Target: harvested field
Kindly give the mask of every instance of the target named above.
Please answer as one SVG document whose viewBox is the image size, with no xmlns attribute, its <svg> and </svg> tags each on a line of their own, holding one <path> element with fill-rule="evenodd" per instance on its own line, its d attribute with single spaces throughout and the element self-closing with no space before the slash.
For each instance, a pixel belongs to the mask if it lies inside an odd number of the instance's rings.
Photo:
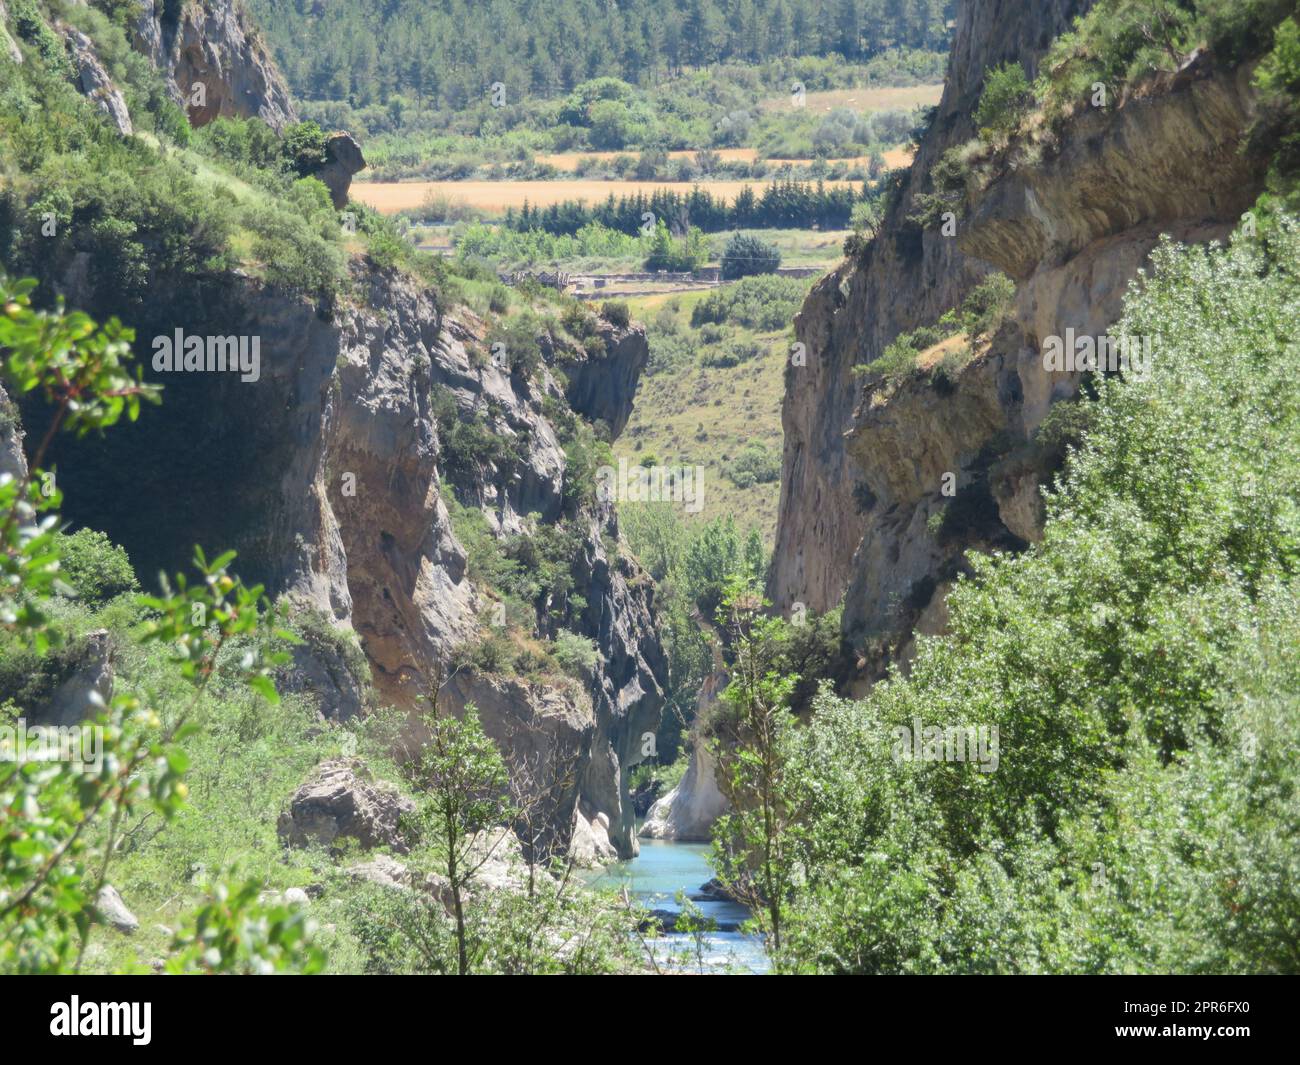
<svg viewBox="0 0 1300 1065">
<path fill-rule="evenodd" d="M 731 202 L 746 185 L 760 195 L 767 182 L 758 180 L 745 181 L 657 182 L 583 180 L 535 181 L 471 181 L 356 182 L 351 186 L 351 197 L 384 213 L 390 213 L 417 208 L 434 198 L 450 200 L 492 214 L 502 213 L 508 208 L 520 209 L 526 203 L 544 207 L 570 200 L 583 200 L 590 204 L 600 203 L 612 195 L 616 198 L 633 195 L 639 190 L 648 195 L 658 189 L 688 194 L 696 185 Z M 828 186 L 857 186 L 852 181 L 827 182 Z"/>
</svg>

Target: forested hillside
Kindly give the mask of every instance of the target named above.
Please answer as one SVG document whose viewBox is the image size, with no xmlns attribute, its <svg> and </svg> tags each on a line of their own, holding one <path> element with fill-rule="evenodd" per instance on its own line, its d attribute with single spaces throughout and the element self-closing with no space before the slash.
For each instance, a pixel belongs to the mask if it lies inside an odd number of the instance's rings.
<svg viewBox="0 0 1300 1065">
<path fill-rule="evenodd" d="M 410 100 L 458 108 L 479 100 L 494 81 L 504 84 L 513 96 L 555 97 L 585 80 L 608 75 L 644 85 L 688 68 L 730 61 L 753 63 L 780 57 L 837 55 L 856 62 L 892 46 L 936 51 L 945 44 L 954 0 L 625 0 L 619 4 L 600 0 L 513 0 L 420 2 L 253 0 L 252 5 L 296 94 L 307 100 L 343 100 L 360 107 L 402 95 Z"/>
</svg>

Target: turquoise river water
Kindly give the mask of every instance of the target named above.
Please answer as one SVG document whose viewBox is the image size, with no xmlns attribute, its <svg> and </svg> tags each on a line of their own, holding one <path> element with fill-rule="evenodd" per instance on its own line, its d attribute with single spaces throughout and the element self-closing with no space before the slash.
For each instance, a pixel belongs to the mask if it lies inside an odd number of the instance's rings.
<svg viewBox="0 0 1300 1065">
<path fill-rule="evenodd" d="M 632 899 L 647 909 L 675 912 L 681 910 L 675 897 L 680 890 L 690 899 L 714 876 L 707 860 L 708 844 L 680 843 L 642 839 L 638 857 L 607 866 L 589 882 L 595 888 L 608 889 L 626 886 Z M 657 962 L 664 968 L 711 973 L 763 973 L 769 968 L 761 937 L 733 931 L 705 933 L 702 940 L 702 959 L 698 956 L 694 936 L 669 932 L 653 942 Z M 693 902 L 703 916 L 728 925 L 746 920 L 750 914 L 745 907 L 735 902 L 701 900 Z"/>
</svg>

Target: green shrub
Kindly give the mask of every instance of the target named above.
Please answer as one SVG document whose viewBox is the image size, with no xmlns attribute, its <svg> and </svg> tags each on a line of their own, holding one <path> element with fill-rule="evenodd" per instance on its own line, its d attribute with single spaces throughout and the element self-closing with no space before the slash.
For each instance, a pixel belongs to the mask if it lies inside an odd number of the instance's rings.
<svg viewBox="0 0 1300 1065">
<path fill-rule="evenodd" d="M 769 244 L 752 234 L 736 233 L 730 239 L 721 260 L 721 275 L 724 280 L 734 280 L 745 276 L 776 273 L 781 261 L 780 251 L 775 245 Z"/>
<path fill-rule="evenodd" d="M 784 329 L 790 326 L 810 287 L 810 280 L 767 275 L 744 278 L 733 284 L 716 288 L 694 306 L 691 316 L 691 326 L 734 324 L 761 331 Z"/>
<path fill-rule="evenodd" d="M 312 176 L 325 166 L 327 155 L 327 135 L 315 121 L 304 121 L 291 126 L 285 130 L 283 142 L 283 152 L 290 166 L 302 177 Z"/>
<path fill-rule="evenodd" d="M 761 443 L 751 442 L 727 465 L 726 474 L 739 488 L 746 488 L 755 484 L 772 483 L 780 477 L 781 463 L 780 456 Z"/>
<path fill-rule="evenodd" d="M 1034 98 L 1029 81 L 1021 64 L 1013 61 L 986 71 L 984 88 L 973 118 L 983 140 L 993 142 L 1005 141 L 1018 133 L 1033 103 Z"/>
<path fill-rule="evenodd" d="M 690 226 L 683 238 L 675 239 L 661 218 L 650 240 L 650 249 L 644 263 L 645 269 L 649 271 L 689 272 L 695 270 L 704 263 L 708 256 L 707 241 L 702 231 L 694 226 Z"/>
<path fill-rule="evenodd" d="M 607 301 L 602 306 L 602 314 L 607 321 L 619 328 L 628 328 L 631 320 L 631 314 L 628 304 L 624 301 Z"/>
<path fill-rule="evenodd" d="M 485 342 L 494 359 L 512 374 L 524 379 L 530 379 L 541 366 L 541 349 L 537 338 L 538 324 L 533 316 L 524 314 L 495 323 L 487 334 Z"/>
<path fill-rule="evenodd" d="M 589 679 L 600 658 L 599 652 L 594 642 L 588 638 L 563 630 L 555 638 L 553 648 L 555 658 L 565 672 L 578 679 L 583 680 Z"/>
<path fill-rule="evenodd" d="M 997 332 L 1012 306 L 1016 292 L 1014 281 L 1002 274 L 996 272 L 981 280 L 963 299 L 960 310 L 960 321 L 963 331 L 973 339 L 990 336 Z"/>
<path fill-rule="evenodd" d="M 80 600 L 91 605 L 101 604 L 118 595 L 139 590 L 138 582 L 125 550 L 111 542 L 105 534 L 91 529 L 82 529 L 59 538 L 61 575 L 75 589 Z"/>
</svg>

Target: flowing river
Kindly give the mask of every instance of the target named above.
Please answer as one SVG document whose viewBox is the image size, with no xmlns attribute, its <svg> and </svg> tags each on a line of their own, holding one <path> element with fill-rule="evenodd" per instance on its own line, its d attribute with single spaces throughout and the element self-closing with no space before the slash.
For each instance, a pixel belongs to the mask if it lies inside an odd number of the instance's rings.
<svg viewBox="0 0 1300 1065">
<path fill-rule="evenodd" d="M 646 909 L 677 914 L 681 909 L 675 896 L 682 891 L 704 918 L 711 918 L 721 930 L 699 934 L 669 932 L 650 942 L 661 968 L 688 972 L 725 973 L 764 973 L 770 965 L 760 937 L 733 930 L 749 917 L 749 911 L 739 903 L 699 898 L 700 889 L 714 876 L 707 860 L 709 845 L 642 839 L 639 857 L 607 866 L 588 882 L 593 888 L 609 890 L 626 886 L 630 897 Z"/>
</svg>

